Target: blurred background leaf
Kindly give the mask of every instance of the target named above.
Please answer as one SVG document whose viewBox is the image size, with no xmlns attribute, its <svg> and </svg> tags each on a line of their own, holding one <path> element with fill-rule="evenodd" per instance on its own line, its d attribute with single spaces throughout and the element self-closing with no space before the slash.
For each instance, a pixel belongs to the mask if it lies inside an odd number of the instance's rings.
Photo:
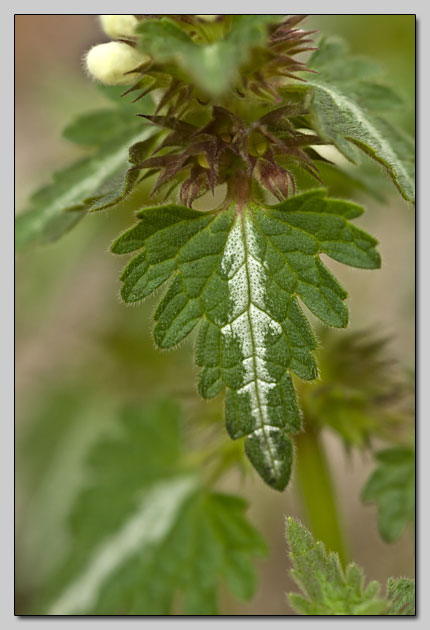
<svg viewBox="0 0 430 630">
<path fill-rule="evenodd" d="M 66 483 L 61 483 L 62 503 L 66 504 L 65 494 L 71 496 L 70 471 L 71 452 L 75 466 L 81 464 L 80 491 L 67 514 L 67 540 L 63 535 L 61 553 L 55 553 L 55 570 L 49 572 L 47 583 L 34 605 L 33 612 L 40 614 L 168 614 L 176 610 L 175 592 L 184 593 L 181 608 L 185 614 L 216 614 L 218 582 L 223 578 L 238 597 L 251 598 L 257 582 L 251 556 L 266 553 L 266 544 L 245 518 L 246 501 L 234 496 L 210 492 L 200 469 L 185 463 L 188 449 L 183 438 L 178 404 L 168 399 L 160 399 L 145 408 L 126 407 L 104 435 L 92 444 L 83 466 L 77 459 L 72 440 L 73 430 L 66 431 L 65 448 L 55 451 L 67 461 L 43 464 L 31 457 L 23 458 L 27 466 L 39 472 L 38 478 L 32 477 L 33 489 L 52 486 L 51 474 L 58 494 L 61 472 Z M 82 413 L 71 403 L 66 424 L 79 423 Z M 35 446 L 48 437 L 52 448 L 59 436 L 39 429 Z M 61 423 L 57 398 L 53 405 L 51 420 Z M 78 450 L 89 449 L 89 440 L 81 438 Z M 28 450 L 32 441 L 30 434 L 25 442 Z M 41 424 L 48 430 L 46 415 Z M 45 545 L 51 546 L 53 541 L 45 540 Z M 46 520 L 53 523 L 51 513 Z"/>
<path fill-rule="evenodd" d="M 377 466 L 364 487 L 361 496 L 364 503 L 376 503 L 378 507 L 378 526 L 382 538 L 388 542 L 392 542 L 398 539 L 408 524 L 413 526 L 415 519 L 415 450 L 411 447 L 399 446 L 374 453 Z"/>
<path fill-rule="evenodd" d="M 113 189 L 121 185 L 129 168 L 129 148 L 146 140 L 155 134 L 155 129 L 134 115 L 136 108 L 131 106 L 116 93 L 115 108 L 101 110 L 81 116 L 65 128 L 63 136 L 73 142 L 97 149 L 91 155 L 54 174 L 52 183 L 44 187 L 32 195 L 30 208 L 18 216 L 15 228 L 16 248 L 20 249 L 30 244 L 45 244 L 57 239 L 73 227 L 87 212 L 92 206 L 94 201 L 105 197 Z M 147 108 L 153 107 L 152 101 L 140 104 Z"/>
<path fill-rule="evenodd" d="M 138 46 L 145 53 L 149 53 L 158 64 L 173 63 L 172 75 L 181 79 L 184 72 L 186 78 L 190 77 L 192 82 L 205 94 L 216 97 L 224 94 L 239 77 L 239 69 L 249 58 L 253 48 L 264 45 L 268 37 L 266 23 L 278 20 L 277 16 L 269 15 L 235 15 L 230 18 L 230 29 L 224 37 L 219 38 L 217 24 L 206 25 L 202 42 L 196 44 L 175 21 L 166 16 L 156 20 L 146 19 L 136 28 L 139 35 Z M 205 36 L 211 27 L 218 36 L 217 41 L 207 40 Z M 197 29 L 193 28 L 194 35 Z"/>
<path fill-rule="evenodd" d="M 371 441 L 384 440 L 390 442 L 402 442 L 407 440 L 413 430 L 414 410 L 414 385 L 412 377 L 392 356 L 390 339 L 379 336 L 373 328 L 345 332 L 343 336 L 330 329 L 321 327 L 317 330 L 320 346 L 318 352 L 318 363 L 320 367 L 320 378 L 318 383 L 299 383 L 299 388 L 301 404 L 307 425 L 318 429 L 325 428 L 331 429 L 340 437 L 348 452 L 352 446 L 361 449 L 371 446 Z"/>
</svg>

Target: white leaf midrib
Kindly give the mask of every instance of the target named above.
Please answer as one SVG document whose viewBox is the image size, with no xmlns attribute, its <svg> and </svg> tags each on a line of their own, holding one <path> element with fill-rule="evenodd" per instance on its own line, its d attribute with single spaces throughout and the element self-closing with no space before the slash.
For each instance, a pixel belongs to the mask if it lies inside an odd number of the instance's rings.
<svg viewBox="0 0 430 630">
<path fill-rule="evenodd" d="M 259 257 L 251 219 L 245 211 L 237 215 L 226 243 L 224 254 L 221 264 L 225 272 L 232 265 L 233 271 L 228 280 L 232 309 L 229 323 L 221 328 L 222 335 L 233 336 L 238 340 L 244 359 L 241 364 L 245 367 L 244 383 L 237 393 L 248 393 L 251 405 L 251 412 L 257 424 L 250 434 L 263 439 L 266 461 L 275 477 L 279 475 L 279 469 L 283 462 L 277 459 L 273 441 L 266 429 L 270 424 L 272 432 L 279 428 L 271 426 L 266 403 L 268 391 L 276 386 L 276 382 L 270 377 L 265 366 L 265 347 L 262 343 L 268 329 L 282 330 L 279 323 L 271 319 L 263 307 L 266 290 L 266 272 Z M 243 288 L 239 274 L 243 269 L 246 282 L 246 295 L 242 292 Z M 264 356 L 257 355 L 256 348 L 262 348 Z M 234 258 L 238 259 L 238 264 L 231 263 Z M 246 350 L 249 346 L 251 350 L 251 357 Z M 240 325 L 246 319 L 246 325 Z"/>
</svg>

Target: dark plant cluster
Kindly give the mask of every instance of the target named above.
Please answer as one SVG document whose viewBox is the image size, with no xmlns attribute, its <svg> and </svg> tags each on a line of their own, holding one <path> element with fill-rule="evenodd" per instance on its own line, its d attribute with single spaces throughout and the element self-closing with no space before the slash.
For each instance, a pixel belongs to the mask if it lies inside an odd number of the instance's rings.
<svg viewBox="0 0 430 630">
<path fill-rule="evenodd" d="M 306 134 L 296 130 L 289 120 L 289 116 L 306 114 L 306 110 L 293 104 L 273 110 L 248 126 L 227 109 L 216 105 L 212 109 L 212 119 L 201 128 L 175 117 L 141 114 L 152 123 L 170 131 L 152 155 L 135 167 L 139 169 L 143 168 L 160 169 L 160 174 L 153 189 L 153 194 L 162 186 L 188 171 L 188 178 L 181 184 L 180 197 L 182 204 L 191 206 L 195 198 L 210 189 L 213 193 L 216 185 L 227 183 L 236 200 L 244 201 L 249 197 L 250 182 L 254 178 L 280 201 L 295 192 L 295 181 L 291 172 L 277 163 L 277 156 L 283 156 L 293 160 L 320 182 L 318 170 L 306 150 L 308 146 L 322 143 L 321 139 L 314 133 Z M 164 149 L 169 149 L 162 155 L 155 155 Z"/>
<path fill-rule="evenodd" d="M 309 36 L 316 31 L 305 31 L 299 27 L 306 16 L 294 15 L 286 18 L 279 24 L 268 24 L 266 46 L 254 48 L 240 70 L 240 82 L 232 86 L 228 96 L 233 98 L 233 107 L 216 103 L 227 100 L 199 96 L 193 84 L 180 79 L 174 67 L 157 63 L 150 57 L 139 69 L 142 77 L 124 93 L 124 97 L 132 91 L 139 91 L 136 101 L 152 91 L 162 88 L 154 115 L 140 114 L 146 119 L 168 133 L 148 158 L 136 165 L 136 169 L 148 168 L 160 173 L 153 189 L 153 194 L 170 181 L 174 187 L 180 184 L 180 199 L 183 204 L 190 206 L 197 197 L 221 184 L 228 184 L 231 198 L 243 203 L 252 193 L 252 181 L 267 190 L 279 201 L 295 193 L 295 180 L 291 169 L 280 164 L 279 157 L 305 170 L 320 183 L 319 171 L 311 156 L 310 146 L 324 143 L 316 132 L 304 133 L 297 128 L 295 123 L 309 113 L 304 100 L 288 102 L 279 92 L 292 79 L 305 81 L 298 73 L 311 70 L 297 56 L 315 49 Z M 185 36 L 198 46 L 208 40 L 228 37 L 232 16 L 207 16 L 173 15 L 169 19 L 178 25 Z M 249 102 L 246 122 L 233 110 L 243 109 L 243 105 L 235 106 L 237 99 Z M 252 120 L 262 101 L 270 108 L 269 112 Z M 143 24 L 149 20 L 159 20 L 161 16 L 143 16 Z M 201 126 L 195 120 L 207 118 Z"/>
</svg>

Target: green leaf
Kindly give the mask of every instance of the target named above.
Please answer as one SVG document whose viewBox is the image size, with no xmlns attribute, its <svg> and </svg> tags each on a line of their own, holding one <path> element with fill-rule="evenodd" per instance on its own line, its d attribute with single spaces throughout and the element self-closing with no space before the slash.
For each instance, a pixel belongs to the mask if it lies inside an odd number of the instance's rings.
<svg viewBox="0 0 430 630">
<path fill-rule="evenodd" d="M 153 20 L 148 19 L 141 22 L 137 29 L 139 36 L 138 45 L 142 51 L 151 55 L 157 64 L 173 63 L 177 65 L 182 72 L 181 78 L 188 79 L 209 96 L 216 97 L 226 92 L 239 77 L 239 68 L 248 61 L 252 48 L 264 45 L 267 39 L 267 23 L 275 23 L 279 20 L 278 16 L 266 15 L 233 15 L 231 19 L 231 28 L 223 39 L 205 44 L 196 43 L 172 20 L 168 18 Z"/>
<path fill-rule="evenodd" d="M 289 593 L 289 600 L 292 607 L 299 613 L 306 615 L 385 615 L 389 609 L 389 603 L 379 596 L 380 586 L 377 582 L 371 581 L 365 588 L 363 570 L 354 563 L 349 564 L 344 572 L 342 568 L 337 554 L 326 550 L 324 544 L 315 541 L 310 533 L 297 521 L 291 517 L 287 518 L 286 536 L 290 551 L 289 556 L 292 563 L 291 575 L 303 594 Z"/>
<path fill-rule="evenodd" d="M 80 117 L 75 123 L 65 129 L 65 136 L 74 142 L 97 147 L 95 153 L 90 157 L 82 159 L 54 175 L 53 182 L 33 195 L 30 208 L 17 216 L 15 236 L 17 249 L 33 244 L 47 243 L 57 239 L 69 230 L 83 218 L 97 199 L 97 208 L 105 207 L 129 191 L 130 185 L 124 190 L 124 179 L 130 166 L 129 161 L 129 149 L 139 145 L 156 133 L 156 129 L 145 123 L 127 108 L 122 108 L 100 111 Z"/>
<path fill-rule="evenodd" d="M 122 274 L 122 299 L 130 303 L 143 299 L 172 277 L 171 283 L 155 314 L 155 342 L 161 348 L 169 348 L 178 344 L 200 323 L 196 351 L 198 365 L 203 368 L 200 376 L 199 389 L 204 398 L 212 398 L 226 387 L 226 422 L 228 432 L 233 439 L 244 438 L 247 455 L 263 479 L 274 488 L 281 490 L 288 484 L 292 462 L 292 445 L 289 436 L 300 430 L 301 424 L 291 373 L 310 381 L 318 375 L 312 351 L 317 347 L 315 339 L 297 298 L 328 326 L 346 327 L 349 314 L 343 300 L 348 296 L 319 258 L 321 252 L 344 264 L 371 269 L 379 267 L 380 259 L 375 249 L 376 241 L 348 221 L 361 215 L 363 209 L 354 203 L 326 198 L 324 190 L 313 190 L 274 206 L 258 206 L 252 202 L 239 210 L 233 204 L 224 210 L 203 213 L 176 205 L 147 208 L 138 213 L 139 223 L 126 232 L 113 244 L 112 251 L 118 254 L 140 251 L 129 263 Z"/>
<path fill-rule="evenodd" d="M 367 482 L 361 494 L 361 499 L 366 503 L 376 503 L 378 507 L 378 526 L 382 538 L 388 542 L 393 542 L 399 538 L 408 524 L 414 524 L 415 504 L 415 452 L 413 448 L 408 446 L 400 446 L 382 450 L 375 454 L 375 458 L 379 464 Z"/>
<path fill-rule="evenodd" d="M 159 615 L 175 612 L 178 600 L 185 614 L 216 614 L 218 583 L 224 579 L 238 597 L 251 598 L 255 588 L 255 574 L 251 556 L 266 553 L 266 547 L 260 536 L 244 517 L 246 502 L 236 497 L 212 492 L 202 485 L 197 471 L 183 463 L 183 446 L 178 408 L 173 402 L 162 400 L 146 410 L 127 408 L 116 431 L 93 448 L 88 461 L 90 484 L 78 497 L 70 519 L 72 540 L 71 549 L 62 566 L 52 578 L 43 603 L 38 607 L 44 614 L 57 615 L 95 614 L 112 615 L 120 614 Z"/>
<path fill-rule="evenodd" d="M 411 579 L 401 577 L 403 578 L 389 578 L 387 584 L 387 594 L 392 603 L 392 606 L 389 613 L 391 615 L 415 615 L 415 582 Z"/>
<path fill-rule="evenodd" d="M 401 100 L 389 87 L 367 80 L 379 71 L 373 64 L 362 59 L 348 56 L 345 46 L 340 41 L 323 38 L 318 49 L 309 60 L 309 67 L 318 72 L 307 82 L 313 87 L 313 98 L 311 107 L 315 127 L 321 137 L 335 145 L 351 162 L 357 162 L 359 158 L 356 147 L 378 161 L 386 170 L 404 198 L 409 201 L 414 201 L 414 145 L 412 139 L 372 112 L 380 113 L 391 106 L 401 105 Z"/>
</svg>

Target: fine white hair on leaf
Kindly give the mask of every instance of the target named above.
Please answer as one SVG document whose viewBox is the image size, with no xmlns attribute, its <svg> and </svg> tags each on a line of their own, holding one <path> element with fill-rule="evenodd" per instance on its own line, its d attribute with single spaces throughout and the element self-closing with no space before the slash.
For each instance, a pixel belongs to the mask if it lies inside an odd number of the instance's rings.
<svg viewBox="0 0 430 630">
<path fill-rule="evenodd" d="M 412 186 L 413 182 L 402 161 L 397 155 L 390 143 L 366 115 L 364 111 L 356 104 L 352 100 L 345 96 L 338 90 L 321 83 L 316 80 L 313 83 L 322 91 L 328 95 L 340 110 L 352 115 L 351 129 L 350 132 L 351 140 L 355 137 L 363 140 L 368 143 L 370 147 L 378 152 L 385 157 L 385 161 L 388 162 L 398 175 L 400 175 L 403 181 Z"/>
</svg>

